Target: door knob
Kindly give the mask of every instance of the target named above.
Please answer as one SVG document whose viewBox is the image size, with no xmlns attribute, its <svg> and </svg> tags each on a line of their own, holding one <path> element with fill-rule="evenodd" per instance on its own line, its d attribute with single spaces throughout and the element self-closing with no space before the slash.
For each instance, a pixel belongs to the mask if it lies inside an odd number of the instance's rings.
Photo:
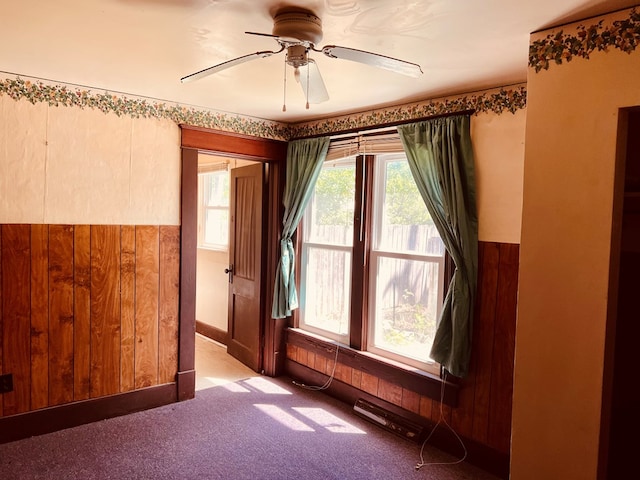
<svg viewBox="0 0 640 480">
<path fill-rule="evenodd" d="M 233 269 L 233 265 L 230 265 L 227 269 L 226 267 L 224 271 L 229 277 L 229 283 L 232 283 L 233 275 L 234 274 Z"/>
</svg>

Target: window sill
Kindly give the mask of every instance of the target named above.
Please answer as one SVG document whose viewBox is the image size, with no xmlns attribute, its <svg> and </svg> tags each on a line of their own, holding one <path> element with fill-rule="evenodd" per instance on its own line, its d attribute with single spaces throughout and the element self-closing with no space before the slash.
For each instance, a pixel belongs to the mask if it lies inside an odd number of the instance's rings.
<svg viewBox="0 0 640 480">
<path fill-rule="evenodd" d="M 228 248 L 219 247 L 215 247 L 203 245 L 198 245 L 197 248 L 199 250 L 204 250 L 213 252 L 224 253 L 228 253 Z"/>
<path fill-rule="evenodd" d="M 443 382 L 438 376 L 424 371 L 389 360 L 369 352 L 363 352 L 296 328 L 288 328 L 286 334 L 287 343 L 327 357 L 333 357 L 335 350 L 335 345 L 339 345 L 338 362 L 402 387 L 423 396 L 439 401 L 442 393 Z M 453 407 L 457 406 L 458 398 L 458 385 L 450 382 L 445 382 L 443 403 Z"/>
</svg>

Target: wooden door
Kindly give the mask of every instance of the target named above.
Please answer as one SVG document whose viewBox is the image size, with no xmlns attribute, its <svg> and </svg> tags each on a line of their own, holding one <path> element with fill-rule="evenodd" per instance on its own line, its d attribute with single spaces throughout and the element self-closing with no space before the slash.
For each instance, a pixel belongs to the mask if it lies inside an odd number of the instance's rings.
<svg viewBox="0 0 640 480">
<path fill-rule="evenodd" d="M 263 188 L 264 166 L 261 162 L 248 166 L 231 170 L 229 259 L 230 265 L 228 269 L 229 278 L 228 353 L 256 371 L 260 371 L 262 366 L 262 355 L 261 342 L 263 332 L 261 321 L 262 306 L 261 301 L 262 247 Z"/>
</svg>

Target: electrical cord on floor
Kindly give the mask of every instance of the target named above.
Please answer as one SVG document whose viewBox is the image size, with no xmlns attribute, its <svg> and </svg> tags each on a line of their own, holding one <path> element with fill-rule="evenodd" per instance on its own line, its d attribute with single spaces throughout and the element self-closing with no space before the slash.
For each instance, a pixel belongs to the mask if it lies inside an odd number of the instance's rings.
<svg viewBox="0 0 640 480">
<path fill-rule="evenodd" d="M 423 466 L 444 465 L 455 465 L 463 462 L 466 458 L 468 453 L 465 445 L 460 437 L 450 425 L 449 425 L 444 417 L 443 410 L 443 405 L 445 386 L 447 373 L 446 369 L 443 369 L 443 376 L 441 385 L 440 406 L 440 418 L 423 443 L 420 452 L 420 462 L 415 465 L 415 471 L 420 470 Z M 423 454 L 425 446 L 437 428 L 443 422 L 455 436 L 464 450 L 464 454 L 462 458 L 453 462 L 427 462 L 425 463 Z"/>
<path fill-rule="evenodd" d="M 323 390 L 327 389 L 330 385 L 335 376 L 335 372 L 338 361 L 339 346 L 337 343 L 335 346 L 336 349 L 334 363 L 331 375 L 323 385 L 319 386 L 308 386 L 302 383 L 294 381 L 292 383 L 297 386 L 304 389 L 316 391 Z"/>
</svg>

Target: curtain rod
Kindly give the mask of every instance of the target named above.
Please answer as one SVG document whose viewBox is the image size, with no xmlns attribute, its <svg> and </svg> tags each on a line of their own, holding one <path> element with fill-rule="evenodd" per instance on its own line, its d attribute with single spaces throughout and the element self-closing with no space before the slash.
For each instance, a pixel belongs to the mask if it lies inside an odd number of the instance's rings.
<svg viewBox="0 0 640 480">
<path fill-rule="evenodd" d="M 461 111 L 435 115 L 413 119 L 403 120 L 381 124 L 370 127 L 347 129 L 330 133 L 316 134 L 305 136 L 292 138 L 291 140 L 297 140 L 315 138 L 328 136 L 332 139 L 342 138 L 347 139 L 352 134 L 354 139 L 360 134 L 364 134 L 368 133 L 372 134 L 379 133 L 383 133 L 397 126 L 402 125 L 440 118 L 448 117 L 458 115 L 470 115 L 475 113 L 475 109 L 471 109 Z"/>
</svg>

